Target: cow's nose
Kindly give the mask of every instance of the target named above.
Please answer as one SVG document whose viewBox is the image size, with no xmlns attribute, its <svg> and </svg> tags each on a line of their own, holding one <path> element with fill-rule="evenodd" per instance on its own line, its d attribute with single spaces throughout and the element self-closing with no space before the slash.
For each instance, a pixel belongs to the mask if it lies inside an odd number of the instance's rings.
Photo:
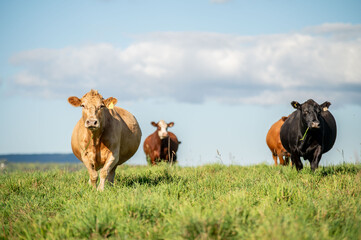
<svg viewBox="0 0 361 240">
<path fill-rule="evenodd" d="M 311 127 L 314 128 L 319 128 L 320 127 L 320 123 L 318 121 L 314 121 L 313 123 L 312 121 Z"/>
<path fill-rule="evenodd" d="M 86 120 L 86 122 L 85 127 L 90 128 L 97 128 L 98 126 L 98 121 L 95 119 L 90 119 Z"/>
</svg>

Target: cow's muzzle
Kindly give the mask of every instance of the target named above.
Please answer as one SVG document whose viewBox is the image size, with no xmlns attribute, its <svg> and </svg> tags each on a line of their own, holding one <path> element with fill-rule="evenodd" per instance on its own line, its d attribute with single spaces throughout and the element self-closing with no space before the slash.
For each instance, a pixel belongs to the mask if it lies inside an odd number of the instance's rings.
<svg viewBox="0 0 361 240">
<path fill-rule="evenodd" d="M 167 138 L 168 137 L 168 133 L 162 133 L 164 134 L 159 134 L 159 137 L 161 140 Z"/>
<path fill-rule="evenodd" d="M 95 130 L 99 128 L 100 127 L 99 122 L 97 119 L 87 119 L 85 122 L 85 127 L 91 130 Z"/>
<path fill-rule="evenodd" d="M 311 123 L 311 128 L 320 128 L 320 122 L 316 121 L 315 121 Z"/>
</svg>

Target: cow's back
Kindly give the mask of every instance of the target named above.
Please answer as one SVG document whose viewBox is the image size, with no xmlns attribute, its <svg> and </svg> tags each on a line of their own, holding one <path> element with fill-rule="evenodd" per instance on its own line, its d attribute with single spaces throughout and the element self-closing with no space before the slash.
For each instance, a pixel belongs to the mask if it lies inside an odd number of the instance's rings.
<svg viewBox="0 0 361 240">
<path fill-rule="evenodd" d="M 171 151 L 177 152 L 179 144 L 179 142 L 176 136 L 176 135 L 171 132 L 167 133 L 169 134 L 171 145 Z"/>
<path fill-rule="evenodd" d="M 332 114 L 327 110 L 321 112 L 321 115 L 324 120 L 324 140 L 323 138 L 324 144 L 323 153 L 325 153 L 329 151 L 333 146 L 335 142 L 337 134 L 337 129 L 336 122 Z"/>
<path fill-rule="evenodd" d="M 154 151 L 161 148 L 160 147 L 161 142 L 158 136 L 157 132 L 154 132 L 145 139 L 143 145 L 143 149 L 146 155 L 149 155 Z"/>
<path fill-rule="evenodd" d="M 171 132 L 168 132 L 168 136 L 170 137 L 161 140 L 161 148 L 160 159 L 162 159 L 168 161 L 176 162 L 177 160 L 176 151 L 177 153 L 179 142 L 176 136 L 176 135 Z"/>
<path fill-rule="evenodd" d="M 104 148 L 105 146 L 109 147 L 113 153 L 116 149 L 112 148 L 118 148 L 119 154 L 119 158 L 118 165 L 123 163 L 134 155 L 138 148 L 140 143 L 141 137 L 141 130 L 137 121 L 135 117 L 130 113 L 124 109 L 118 107 L 114 107 L 114 109 L 109 111 L 105 113 L 106 125 L 103 133 L 101 139 L 102 144 L 100 148 Z M 79 144 L 87 130 L 84 128 L 82 118 L 77 123 L 73 130 L 71 144 L 74 155 L 82 162 L 81 153 L 85 149 L 81 149 Z M 102 159 L 98 160 L 100 165 L 103 165 L 106 159 Z"/>
<path fill-rule="evenodd" d="M 147 157 L 150 157 L 151 161 L 157 161 L 157 159 L 165 160 L 169 161 L 169 154 L 170 156 L 171 154 L 172 158 L 171 160 L 176 161 L 176 153 L 178 149 L 179 142 L 176 136 L 176 135 L 171 132 L 167 132 L 169 137 L 161 140 L 158 135 L 157 131 L 152 134 L 148 136 L 145 140 L 143 144 L 143 150 Z"/>
<path fill-rule="evenodd" d="M 81 134 L 84 134 L 80 132 L 82 122 L 82 119 L 80 119 L 76 124 L 73 130 L 71 140 L 71 147 L 74 154 L 80 161 L 83 161 L 81 157 L 81 155 L 80 142 L 82 138 L 81 139 Z"/>
<path fill-rule="evenodd" d="M 133 156 L 136 152 L 140 144 L 141 138 L 142 133 L 139 125 L 135 117 L 131 113 L 124 109 L 119 107 L 114 107 L 114 109 L 109 111 L 115 120 L 114 124 L 119 123 L 119 132 L 114 134 L 120 134 L 119 153 L 119 165 L 121 164 Z M 115 110 L 117 114 L 111 112 Z"/>
<path fill-rule="evenodd" d="M 298 139 L 299 125 L 300 118 L 299 111 L 294 111 L 288 118 L 282 126 L 280 132 L 280 136 L 282 144 L 287 151 L 290 152 L 292 147 L 296 145 Z M 323 120 L 321 124 L 324 132 L 323 140 L 322 138 L 323 149 L 322 153 L 326 153 L 332 148 L 334 144 L 336 139 L 337 131 L 336 122 L 332 114 L 328 111 L 321 111 L 321 116 Z"/>
<path fill-rule="evenodd" d="M 282 126 L 287 118 L 288 117 L 282 117 L 282 118 L 273 124 L 269 130 L 266 137 L 266 142 L 271 151 L 275 154 L 276 153 L 285 151 L 281 143 L 280 136 L 280 130 Z"/>
<path fill-rule="evenodd" d="M 280 132 L 280 138 L 282 145 L 286 150 L 287 152 L 291 153 L 292 151 L 292 146 L 296 146 L 296 142 L 297 142 L 299 128 L 298 123 L 300 119 L 300 116 L 299 111 L 294 111 L 294 112 L 290 114 L 281 127 Z"/>
</svg>

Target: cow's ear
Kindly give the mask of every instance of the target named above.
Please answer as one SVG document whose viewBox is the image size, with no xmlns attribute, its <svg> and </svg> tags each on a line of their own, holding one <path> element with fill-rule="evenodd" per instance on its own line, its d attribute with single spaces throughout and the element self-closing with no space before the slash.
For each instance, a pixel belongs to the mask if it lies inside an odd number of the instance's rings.
<svg viewBox="0 0 361 240">
<path fill-rule="evenodd" d="M 73 97 L 69 97 L 68 100 L 68 101 L 72 106 L 77 107 L 81 106 L 81 99 L 80 99 L 77 97 L 75 96 L 71 96 Z"/>
<path fill-rule="evenodd" d="M 157 125 L 153 120 L 151 123 L 152 126 L 157 127 Z"/>
<path fill-rule="evenodd" d="M 168 122 L 168 127 L 173 127 L 174 126 L 174 122 L 170 122 L 169 124 Z"/>
<path fill-rule="evenodd" d="M 292 107 L 294 107 L 296 109 L 301 109 L 301 105 L 296 101 L 292 101 L 291 103 Z"/>
<path fill-rule="evenodd" d="M 113 97 L 111 97 L 107 98 L 107 99 L 103 101 L 105 105 L 108 109 L 113 109 L 115 104 L 117 103 L 117 99 Z"/>
<path fill-rule="evenodd" d="M 322 104 L 321 104 L 320 108 L 321 106 L 322 111 L 327 111 L 329 107 L 331 104 L 331 103 L 327 101 L 325 102 Z"/>
</svg>

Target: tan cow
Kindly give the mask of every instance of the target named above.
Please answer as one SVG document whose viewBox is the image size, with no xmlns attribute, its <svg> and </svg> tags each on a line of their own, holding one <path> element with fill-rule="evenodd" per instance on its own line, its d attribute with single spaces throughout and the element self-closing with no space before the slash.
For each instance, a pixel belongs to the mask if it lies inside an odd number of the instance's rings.
<svg viewBox="0 0 361 240">
<path fill-rule="evenodd" d="M 115 171 L 117 167 L 132 157 L 138 149 L 141 138 L 141 130 L 135 117 L 127 111 L 121 108 L 114 106 L 117 102 L 117 99 L 112 97 L 105 99 L 95 90 L 91 90 L 80 99 L 74 96 L 68 98 L 68 102 L 75 107 L 82 107 L 82 117 L 77 123 L 73 131 L 71 142 L 72 149 L 75 156 L 84 163 L 88 170 L 90 178 L 89 183 L 94 187 L 96 187 L 98 176 L 97 170 L 101 169 L 100 172 L 100 182 L 97 190 L 103 190 L 106 178 L 110 183 L 114 182 Z"/>
<path fill-rule="evenodd" d="M 289 163 L 290 154 L 285 150 L 281 142 L 280 137 L 280 130 L 285 121 L 288 117 L 282 117 L 282 118 L 272 125 L 267 134 L 266 138 L 266 142 L 272 153 L 272 156 L 276 165 L 278 165 L 277 162 L 277 156 L 279 159 L 279 161 L 281 165 L 288 165 Z"/>
</svg>

